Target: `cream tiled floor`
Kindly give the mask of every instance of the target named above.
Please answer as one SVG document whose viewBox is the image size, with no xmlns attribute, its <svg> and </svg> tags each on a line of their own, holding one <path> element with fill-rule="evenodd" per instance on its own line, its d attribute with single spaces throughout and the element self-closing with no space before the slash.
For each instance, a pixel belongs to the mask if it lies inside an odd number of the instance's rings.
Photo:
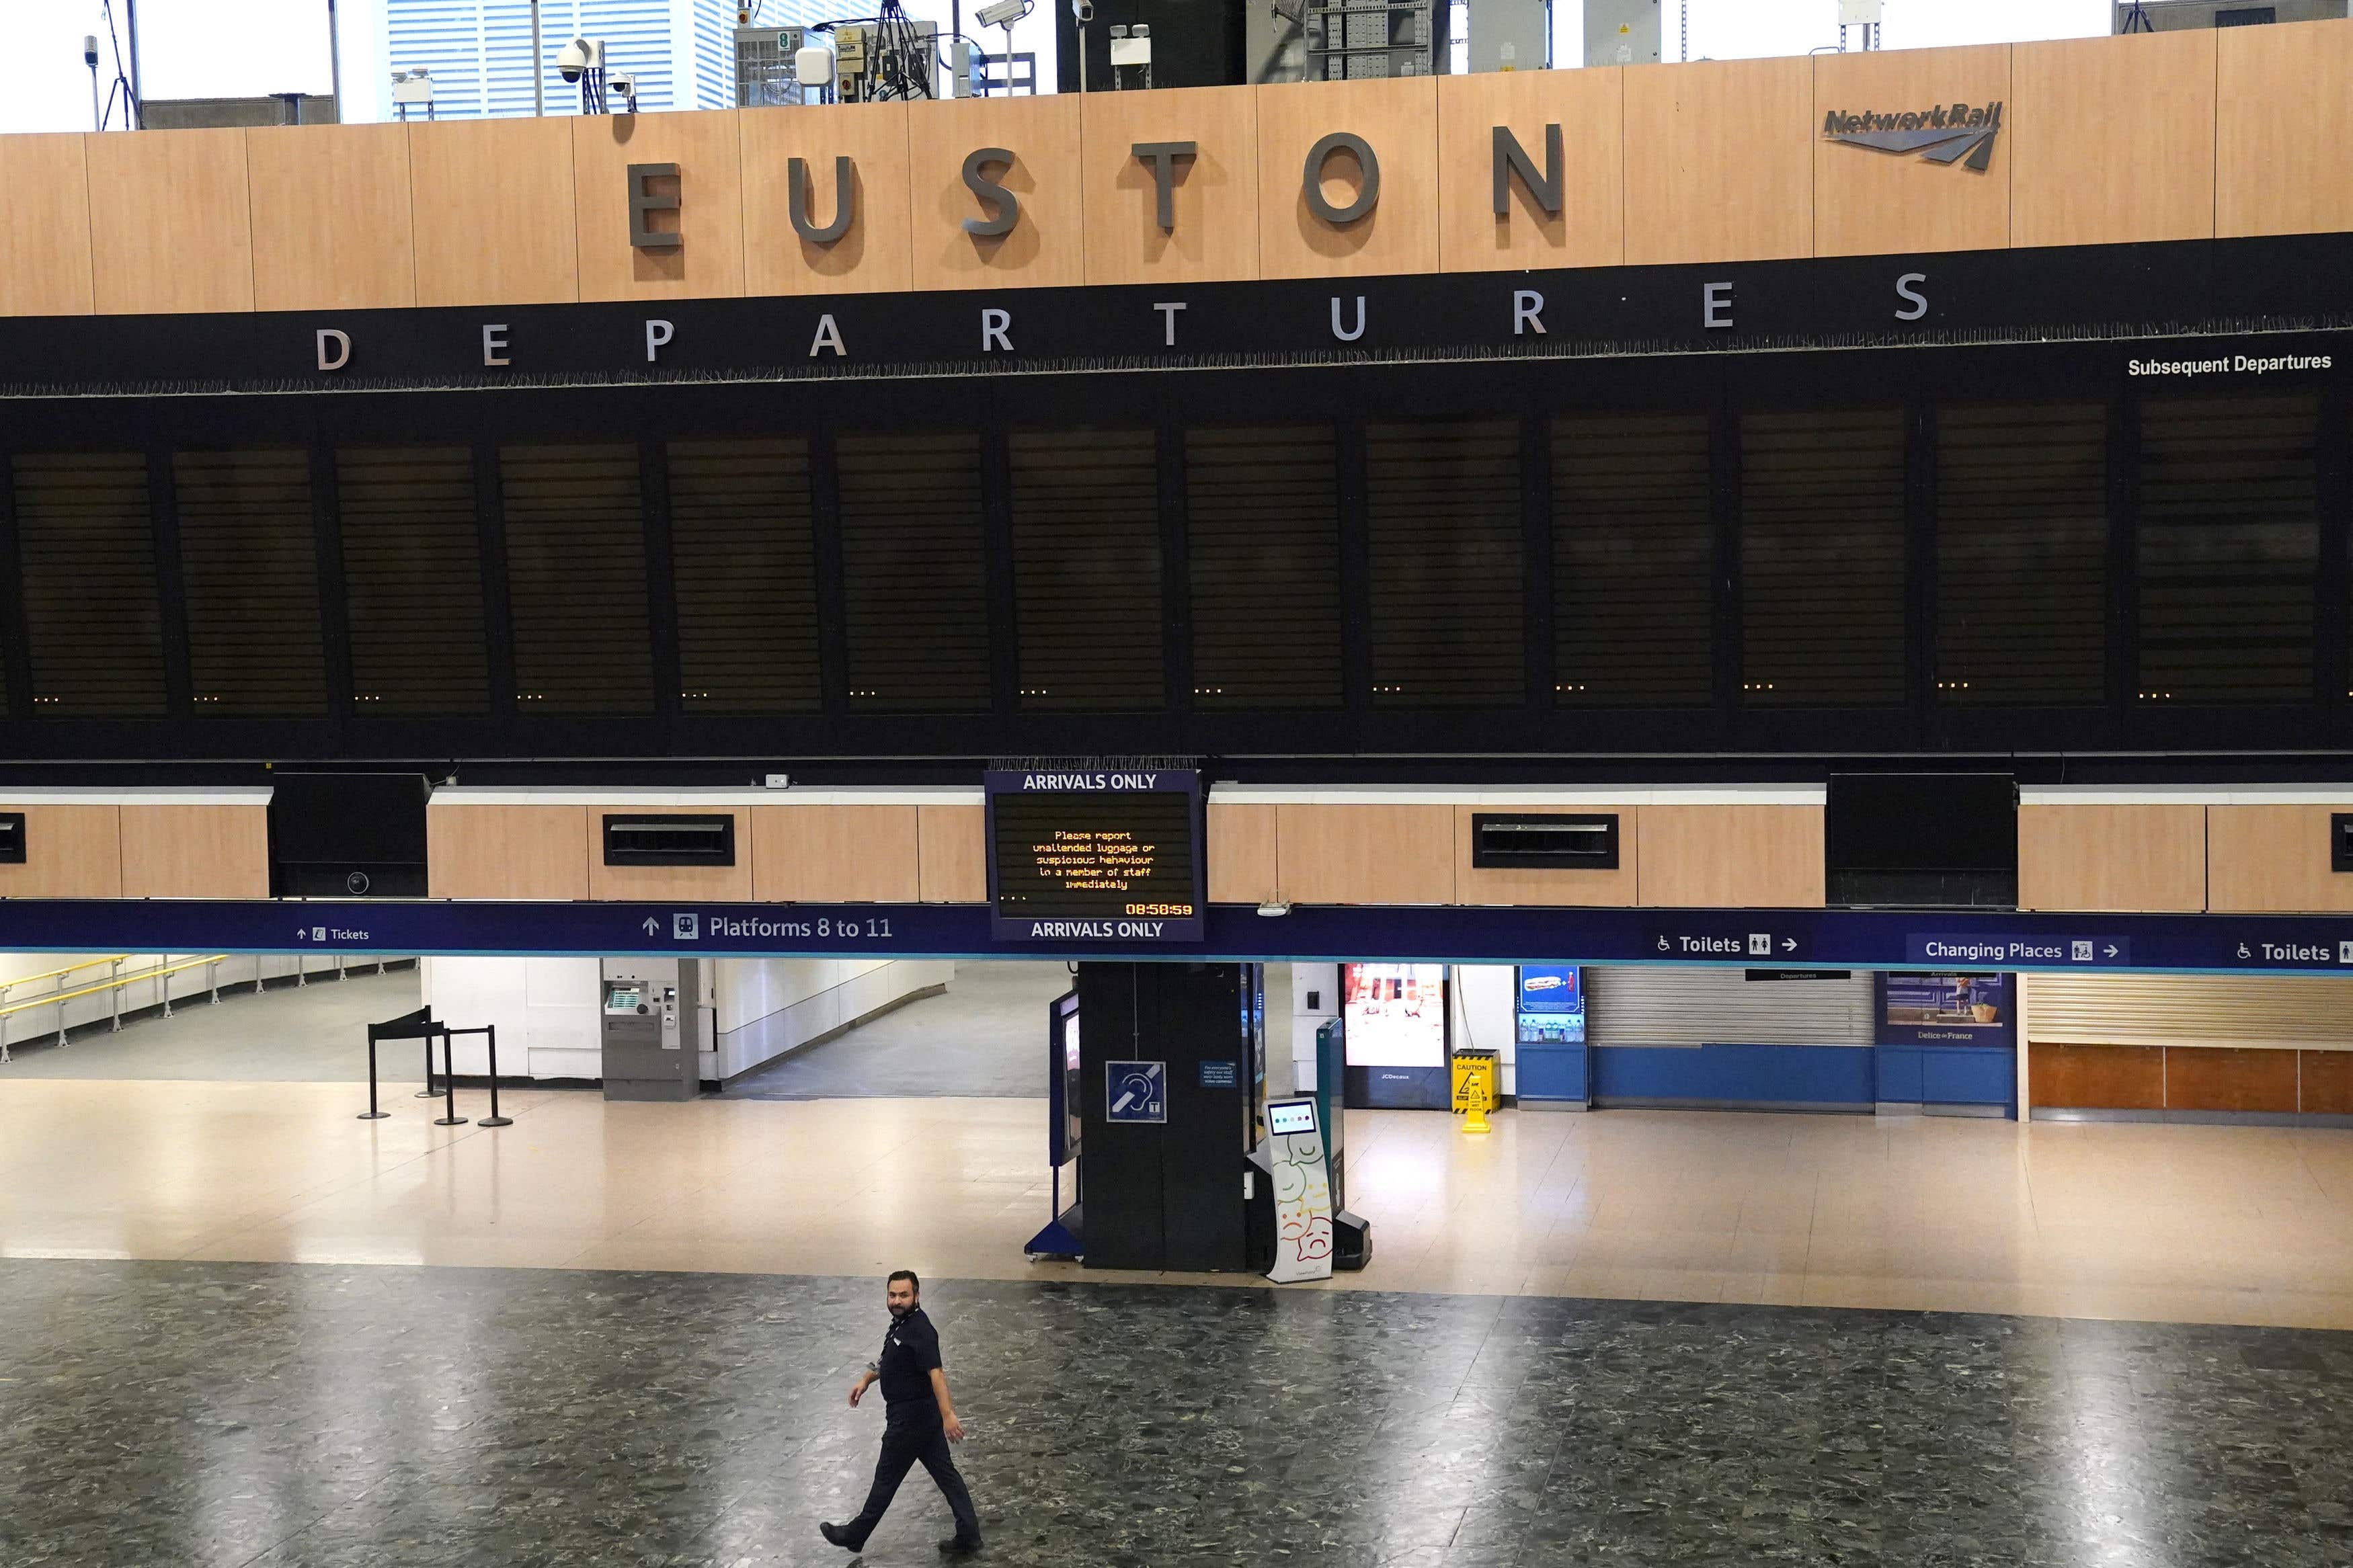
<svg viewBox="0 0 2353 1568">
<path fill-rule="evenodd" d="M 1349 1205 L 1375 1222 L 1376 1262 L 1332 1287 L 1880 1307 L 2353 1328 L 2353 1131 L 1623 1111 L 1584 1115 L 1502 1113 L 1484 1140 L 1430 1112 L 1351 1113 Z M 392 1120 L 364 1123 L 352 1084 L 0 1081 L 0 1255 L 841 1273 L 908 1266 L 939 1276 L 1249 1282 L 1249 1276 L 1126 1276 L 1026 1261 L 1019 1247 L 1046 1217 L 1041 1102 L 999 1099 L 610 1104 L 585 1092 L 506 1095 L 512 1128 L 438 1128 L 406 1085 L 387 1090 Z"/>
</svg>

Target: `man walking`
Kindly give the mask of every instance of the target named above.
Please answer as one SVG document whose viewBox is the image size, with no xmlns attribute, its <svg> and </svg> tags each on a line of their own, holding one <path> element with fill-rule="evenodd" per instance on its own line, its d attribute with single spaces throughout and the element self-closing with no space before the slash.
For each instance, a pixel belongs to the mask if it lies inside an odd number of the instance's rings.
<svg viewBox="0 0 2353 1568">
<path fill-rule="evenodd" d="M 976 1552 L 982 1543 L 978 1523 L 966 1487 L 955 1466 L 948 1445 L 963 1440 L 964 1429 L 953 1408 L 935 1330 L 920 1305 L 920 1282 L 913 1271 L 898 1270 L 886 1279 L 886 1300 L 892 1320 L 879 1360 L 869 1363 L 849 1392 L 849 1404 L 855 1409 L 868 1388 L 879 1380 L 886 1407 L 886 1425 L 873 1483 L 862 1511 L 847 1524 L 819 1523 L 826 1542 L 858 1552 L 879 1523 L 911 1466 L 920 1461 L 946 1498 L 955 1520 L 955 1535 L 938 1543 L 941 1552 L 959 1555 Z"/>
</svg>

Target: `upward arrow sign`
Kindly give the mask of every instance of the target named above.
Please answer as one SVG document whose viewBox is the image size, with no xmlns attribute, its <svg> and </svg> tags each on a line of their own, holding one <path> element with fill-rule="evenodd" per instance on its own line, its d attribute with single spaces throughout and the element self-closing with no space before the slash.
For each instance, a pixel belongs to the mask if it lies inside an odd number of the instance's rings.
<svg viewBox="0 0 2353 1568">
<path fill-rule="evenodd" d="M 656 920 L 650 917 L 644 921 L 643 928 L 649 936 L 658 934 L 659 925 Z"/>
</svg>

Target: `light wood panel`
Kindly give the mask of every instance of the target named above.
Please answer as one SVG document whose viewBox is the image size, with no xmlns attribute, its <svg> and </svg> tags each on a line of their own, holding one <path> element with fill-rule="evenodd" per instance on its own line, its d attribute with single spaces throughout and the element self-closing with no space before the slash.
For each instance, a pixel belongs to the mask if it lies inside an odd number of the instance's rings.
<svg viewBox="0 0 2353 1568">
<path fill-rule="evenodd" d="M 572 153 L 579 266 L 579 296 L 583 300 L 733 297 L 744 292 L 744 188 L 737 110 L 721 110 L 661 114 L 575 116 Z M 649 187 L 653 194 L 680 197 L 679 211 L 649 214 L 650 228 L 683 235 L 681 247 L 643 249 L 630 245 L 629 164 L 676 163 L 680 172 L 675 182 L 656 181 Z"/>
<path fill-rule="evenodd" d="M 1455 808 L 1455 901 L 1464 905 L 1525 906 L 1626 907 L 1638 903 L 1639 810 L 1616 805 L 1587 807 L 1567 805 L 1558 806 L 1505 807 L 1459 806 Z M 1619 820 L 1620 866 L 1614 870 L 1479 869 L 1472 865 L 1474 816 L 1492 810 L 1535 816 L 1615 815 Z"/>
<path fill-rule="evenodd" d="M 1257 87 L 1260 275 L 1264 278 L 1352 277 L 1437 271 L 1440 184 L 1435 80 L 1427 77 L 1336 83 L 1287 84 Z M 1345 131 L 1366 140 L 1379 166 L 1379 195 L 1373 212 L 1345 226 L 1331 226 L 1308 207 L 1303 184 L 1306 155 L 1324 136 Z M 1335 206 L 1351 203 L 1358 193 L 1352 158 L 1341 153 L 1326 163 L 1324 189 Z"/>
<path fill-rule="evenodd" d="M 2335 811 L 2353 812 L 2353 799 L 2342 805 L 2216 805 L 2206 808 L 2207 907 L 2218 912 L 2353 911 L 2353 876 L 2331 870 L 2330 818 Z"/>
<path fill-rule="evenodd" d="M 408 135 L 401 124 L 249 128 L 245 132 L 254 235 L 261 237 L 253 258 L 255 307 L 261 310 L 398 308 L 416 304 Z M 364 340 L 353 346 L 353 368 L 363 368 L 368 345 Z"/>
<path fill-rule="evenodd" d="M 1205 820 L 1208 897 L 1210 902 L 1258 904 L 1282 897 L 1278 847 L 1278 806 L 1266 804 L 1226 804 L 1210 800 Z"/>
<path fill-rule="evenodd" d="M 2197 1110 L 2291 1112 L 2298 1110 L 2297 1051 L 2287 1049 L 2210 1047 L 2167 1047 L 2165 1053 L 2165 1102 L 2168 1109 Z"/>
<path fill-rule="evenodd" d="M 0 811 L 22 812 L 25 817 L 26 862 L 0 866 L 0 899 L 119 899 L 123 895 L 119 808 L 112 805 L 12 804 L 0 797 Z"/>
<path fill-rule="evenodd" d="M 2012 47 L 2012 244 L 2022 247 L 2120 243 L 2204 237 L 2214 232 L 2216 30 L 2181 30 L 2116 37 L 2019 44 Z"/>
<path fill-rule="evenodd" d="M 1839 256 L 1999 248 L 2010 244 L 2010 48 L 2005 45 L 1976 47 L 1830 54 L 1814 58 L 1813 255 Z M 1822 132 L 1830 112 L 1902 114 L 1964 104 L 1978 110 L 1995 102 L 2005 103 L 2003 128 L 1995 134 L 1986 171 L 1926 162 L 1916 153 L 1893 153 L 1830 140 Z M 1900 304 L 1891 294 L 1887 303 L 1891 316 Z"/>
<path fill-rule="evenodd" d="M 755 807 L 751 811 L 754 898 L 761 901 L 916 901 L 918 890 L 918 809 L 912 805 L 799 805 Z"/>
<path fill-rule="evenodd" d="M 1082 99 L 1085 216 L 1085 281 L 1090 284 L 1242 280 L 1257 277 L 1260 240 L 1255 90 L 1246 86 L 1148 91 L 1089 93 Z M 1139 142 L 1194 142 L 1195 156 L 1176 162 L 1172 190 L 1173 231 L 1164 232 L 1157 223 L 1155 169 L 1132 153 Z"/>
<path fill-rule="evenodd" d="M 1632 265 L 1796 258 L 1810 254 L 1814 132 L 1811 60 L 1793 58 L 1625 67 L 1626 262 Z"/>
<path fill-rule="evenodd" d="M 1825 903 L 1824 810 L 1818 805 L 1645 805 L 1638 815 L 1638 902 L 1655 907 L 1815 908 Z"/>
<path fill-rule="evenodd" d="M 455 121 L 408 124 L 418 305 L 422 306 L 569 302 L 579 298 L 571 116 Z"/>
<path fill-rule="evenodd" d="M 435 898 L 577 901 L 590 897 L 588 866 L 591 846 L 587 810 L 575 805 L 482 805 L 429 806 L 427 816 L 429 895 Z"/>
<path fill-rule="evenodd" d="M 262 900 L 270 896 L 267 805 L 132 805 L 119 808 L 122 896 L 129 899 Z"/>
<path fill-rule="evenodd" d="M 1277 806 L 1278 855 L 1283 896 L 1294 901 L 1314 904 L 1388 905 L 1445 904 L 1454 900 L 1453 806 L 1447 805 L 1352 805 L 1286 804 Z"/>
<path fill-rule="evenodd" d="M 2206 897 L 2206 807 L 2195 805 L 2126 804 L 2122 805 L 2022 805 L 2018 811 L 2020 908 L 2030 910 L 2099 911 L 2177 911 L 2203 910 Z"/>
<path fill-rule="evenodd" d="M 0 135 L 0 187 L 9 192 L 7 222 L 0 225 L 0 316 L 77 315 L 91 313 L 94 304 L 88 177 L 83 135 L 62 133 Z"/>
<path fill-rule="evenodd" d="M 1084 279 L 1083 179 L 1078 95 L 1051 95 L 1026 98 L 952 100 L 912 104 L 906 109 L 913 214 L 912 287 L 920 289 L 1063 287 L 1082 284 Z M 1013 229 L 1002 237 L 976 237 L 962 229 L 964 220 L 989 216 L 962 180 L 966 154 L 991 146 L 1015 153 L 1012 166 L 989 165 L 986 175 L 1019 197 L 1019 216 Z"/>
<path fill-rule="evenodd" d="M 912 200 L 909 177 L 908 105 L 895 102 L 739 114 L 747 293 L 760 295 L 903 291 L 912 287 Z M 835 159 L 846 156 L 853 161 L 854 220 L 841 238 L 822 245 L 802 239 L 789 220 L 789 162 L 796 156 L 807 162 L 810 180 L 810 219 L 819 226 L 834 219 Z"/>
<path fill-rule="evenodd" d="M 981 903 L 987 901 L 986 810 L 982 805 L 925 805 L 919 808 L 920 898 L 924 902 L 955 903 Z"/>
<path fill-rule="evenodd" d="M 92 135 L 86 140 L 94 300 L 98 313 L 249 312 L 254 307 L 253 240 L 246 160 L 246 132 L 240 128 Z"/>
<path fill-rule="evenodd" d="M 2165 1051 L 2162 1047 L 2063 1045 L 2037 1043 L 2028 1046 L 2031 1105 L 2039 1107 L 2092 1109 L 2158 1110 L 2165 1106 Z"/>
<path fill-rule="evenodd" d="M 1624 71 L 1614 68 L 1501 72 L 1435 78 L 1440 170 L 1440 270 L 1457 271 L 1620 265 L 1624 258 Z M 1560 214 L 1546 215 L 1516 176 L 1508 186 L 1509 213 L 1499 218 L 1493 210 L 1493 134 L 1497 125 L 1508 128 L 1539 170 L 1546 166 L 1547 125 L 1558 125 L 1561 138 Z"/>
<path fill-rule="evenodd" d="M 590 899 L 601 901 L 633 901 L 690 899 L 744 902 L 753 900 L 754 847 L 749 810 L 715 807 L 604 807 L 591 805 L 586 808 Z M 736 849 L 735 863 L 729 867 L 609 866 L 605 863 L 602 842 L 604 817 L 608 815 L 669 815 L 674 812 L 702 816 L 727 816 L 733 819 Z"/>
<path fill-rule="evenodd" d="M 2353 95 L 2346 90 L 2353 77 L 2353 21 L 2333 21 L 2222 28 L 2216 33 L 2218 89 L 2215 157 L 2215 229 L 2221 237 L 2337 232 L 2353 228 L 2353 173 L 2342 153 L 2353 141 Z"/>
</svg>

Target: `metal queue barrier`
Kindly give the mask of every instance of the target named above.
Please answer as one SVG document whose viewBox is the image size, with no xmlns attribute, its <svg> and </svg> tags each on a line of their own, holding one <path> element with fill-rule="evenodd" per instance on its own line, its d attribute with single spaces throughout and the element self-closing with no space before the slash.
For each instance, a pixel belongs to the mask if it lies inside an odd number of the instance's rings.
<svg viewBox="0 0 2353 1568">
<path fill-rule="evenodd" d="M 425 1085 L 417 1097 L 429 1099 L 439 1093 L 445 1098 L 445 1113 L 433 1123 L 441 1126 L 467 1125 L 469 1119 L 458 1116 L 455 1108 L 454 1038 L 459 1036 L 483 1036 L 488 1049 L 490 1113 L 478 1123 L 486 1129 L 512 1125 L 512 1120 L 499 1113 L 495 1026 L 452 1028 L 431 1017 L 429 1006 L 422 1008 L 368 1026 L 369 1110 L 356 1115 L 359 1120 L 381 1120 L 391 1114 L 379 1108 L 377 1045 L 382 1040 L 417 1038 L 424 1042 Z M 441 1089 L 434 1089 L 433 1041 L 442 1041 Z"/>
</svg>

